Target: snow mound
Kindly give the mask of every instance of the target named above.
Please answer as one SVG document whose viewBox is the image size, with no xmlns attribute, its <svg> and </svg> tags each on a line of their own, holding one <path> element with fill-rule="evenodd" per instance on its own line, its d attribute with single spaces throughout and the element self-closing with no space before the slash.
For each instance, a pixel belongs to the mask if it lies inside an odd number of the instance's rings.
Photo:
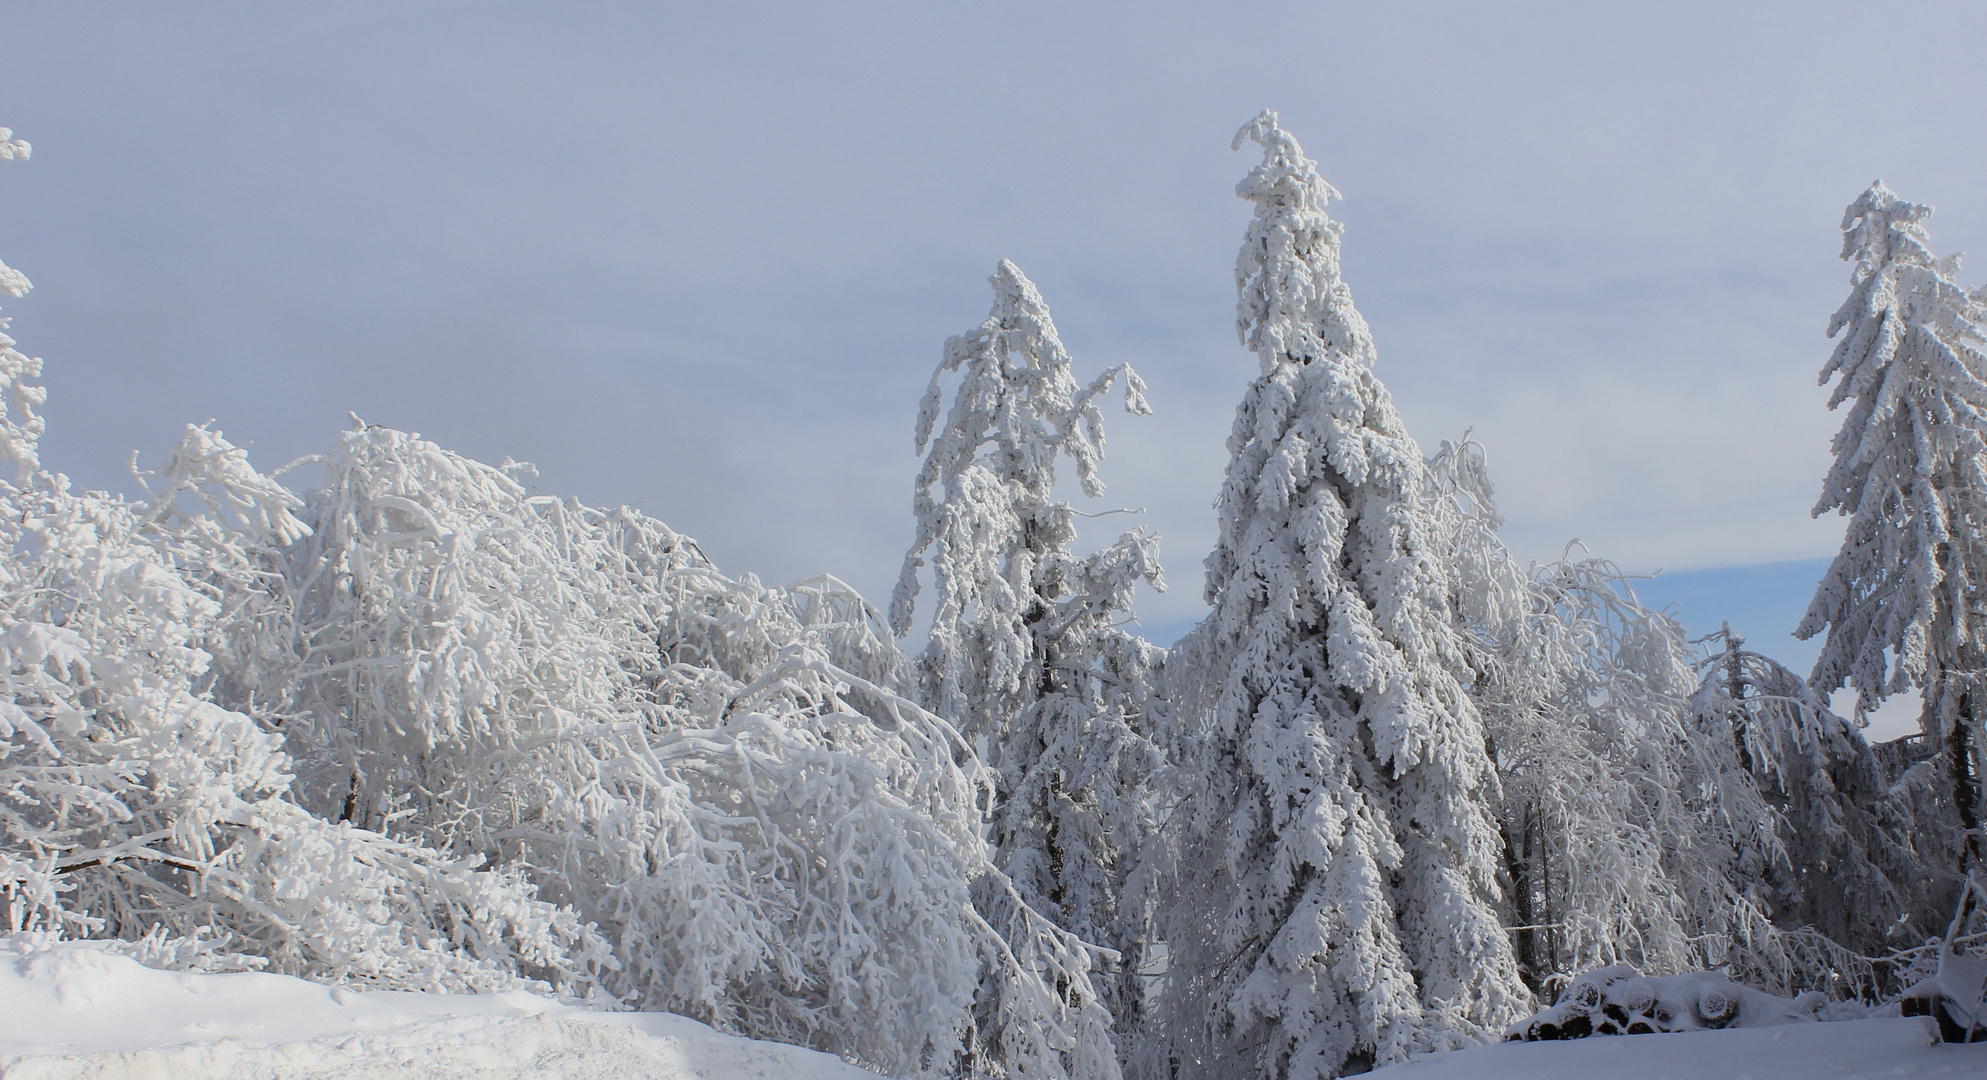
<svg viewBox="0 0 1987 1080">
<path fill-rule="evenodd" d="M 145 967 L 101 942 L 42 943 L 22 934 L 0 943 L 0 1074 L 8 1080 L 148 1080 L 330 1077 L 519 1080 L 578 1076 L 662 1080 L 874 1080 L 874 1075 L 832 1057 L 793 1047 L 726 1036 L 694 1021 L 664 1013 L 591 1013 L 524 992 L 476 995 L 354 991 L 272 974 L 168 972 Z"/>
<path fill-rule="evenodd" d="M 1639 1034 L 1739 1027 L 1762 1027 L 1793 1023 L 1866 1018 L 1869 1010 L 1854 1003 L 1830 1004 L 1820 992 L 1808 992 L 1794 998 L 1780 997 L 1701 971 L 1645 978 L 1623 964 L 1586 971 L 1572 980 L 1558 1003 L 1506 1029 L 1506 1040 L 1541 1041 L 1584 1038 L 1593 1035 Z"/>
<path fill-rule="evenodd" d="M 1685 1031 L 1654 1037 L 1587 1038 L 1569 1041 L 1506 1042 L 1420 1058 L 1367 1074 L 1373 1080 L 1764 1080 L 1804 1080 L 1909 1077 L 1987 1078 L 1987 1044 L 1939 1044 L 1936 1026 L 1929 1017 L 1915 1017 Z"/>
</svg>

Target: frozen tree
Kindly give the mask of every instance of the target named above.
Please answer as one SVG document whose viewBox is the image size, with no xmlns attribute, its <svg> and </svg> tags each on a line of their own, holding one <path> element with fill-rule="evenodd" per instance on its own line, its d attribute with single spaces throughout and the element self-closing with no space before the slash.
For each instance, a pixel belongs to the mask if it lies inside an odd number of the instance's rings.
<svg viewBox="0 0 1987 1080">
<path fill-rule="evenodd" d="M 899 636 L 910 633 L 921 570 L 929 553 L 935 598 L 926 644 L 915 660 L 918 696 L 974 740 L 994 735 L 1020 702 L 1031 698 L 1030 675 L 1041 678 L 1033 630 L 1065 594 L 1076 510 L 1054 496 L 1057 457 L 1070 458 L 1085 496 L 1096 497 L 1104 490 L 1095 468 L 1103 450 L 1102 413 L 1095 400 L 1121 375 L 1125 380 L 1127 411 L 1147 414 L 1142 381 L 1127 365 L 1107 371 L 1086 388 L 1079 387 L 1040 291 L 1012 263 L 1003 259 L 991 280 L 996 300 L 987 320 L 973 332 L 949 339 L 917 416 L 916 447 L 926 457 L 914 484 L 915 535 L 891 607 L 891 626 Z M 1125 560 L 1151 562 L 1148 540 L 1127 538 Z M 942 425 L 938 422 L 945 375 L 961 375 Z"/>
<path fill-rule="evenodd" d="M 1488 727 L 1501 782 L 1499 810 L 1515 952 L 1527 984 L 1546 995 L 1583 970 L 1622 963 L 1653 971 L 1681 971 L 1740 961 L 1754 945 L 1780 960 L 1786 951 L 1768 923 L 1756 879 L 1785 864 L 1772 816 L 1736 756 L 1729 736 L 1706 738 L 1688 709 L 1695 682 L 1692 650 L 1674 619 L 1642 607 L 1616 568 L 1601 559 L 1570 560 L 1522 570 L 1495 534 L 1499 521 L 1481 447 L 1466 439 L 1444 444 L 1429 464 L 1443 507 L 1440 549 L 1457 576 L 1459 608 L 1478 647 L 1479 678 L 1472 691 Z"/>
<path fill-rule="evenodd" d="M 13 464 L 16 470 L 14 485 L 24 486 L 39 467 L 35 445 L 46 424 L 34 411 L 45 399 L 46 389 L 23 381 L 41 375 L 41 361 L 14 350 L 15 341 L 4 332 L 9 326 L 8 318 L 0 317 L 0 390 L 5 396 L 0 401 L 0 458 Z M 0 290 L 17 299 L 24 297 L 32 288 L 29 279 L 19 271 L 0 263 Z M 0 128 L 0 160 L 27 160 L 30 154 L 29 143 L 14 138 L 11 129 Z"/>
<path fill-rule="evenodd" d="M 225 708 L 214 699 L 217 656 L 211 647 L 244 627 L 243 591 L 273 579 L 262 573 L 274 547 L 302 536 L 295 498 L 255 471 L 218 433 L 193 427 L 156 478 L 165 484 L 149 505 L 70 489 L 67 479 L 38 469 L 41 391 L 20 382 L 40 370 L 7 343 L 0 358 L 10 411 L 0 412 L 0 451 L 18 466 L 15 481 L 0 486 L 0 810 L 0 899 L 10 928 L 137 939 L 151 961 L 280 971 L 385 988 L 491 990 L 542 978 L 575 994 L 588 992 L 605 944 L 571 912 L 538 899 L 517 875 L 307 813 L 292 797 L 292 762 L 264 716 Z M 27 148 L 0 130 L 0 158 L 25 157 Z M 0 286 L 20 296 L 27 279 L 0 267 Z"/>
<path fill-rule="evenodd" d="M 1739 759 L 1775 812 L 1788 862 L 1783 872 L 1770 876 L 1773 921 L 1785 929 L 1811 928 L 1851 953 L 1872 957 L 1919 944 L 1938 934 L 1951 913 L 1957 890 L 1952 868 L 1957 865 L 1955 838 L 1936 821 L 1920 821 L 1912 799 L 1912 785 L 1890 786 L 1863 736 L 1800 677 L 1770 659 L 1742 648 L 1744 642 L 1727 628 L 1711 638 L 1723 646 L 1704 661 L 1702 681 L 1691 705 L 1705 731 L 1729 732 Z M 1863 992 L 1902 989 L 1866 985 Z"/>
<path fill-rule="evenodd" d="M 901 635 L 911 630 L 919 571 L 929 554 L 936 598 L 925 647 L 915 661 L 919 696 L 932 710 L 955 722 L 999 773 L 993 829 L 997 858 L 1026 904 L 1121 957 L 1117 973 L 1105 982 L 1113 1012 L 1124 1022 L 1137 1002 L 1131 979 L 1142 937 L 1136 916 L 1118 911 L 1134 850 L 1151 831 L 1146 787 L 1160 760 L 1145 723 L 1159 653 L 1119 626 L 1132 618 L 1133 590 L 1141 582 L 1163 589 L 1155 539 L 1139 528 L 1087 557 L 1072 553 L 1077 510 L 1054 495 L 1057 459 L 1069 459 L 1086 496 L 1103 493 L 1096 467 L 1105 443 L 1097 398 L 1122 376 L 1128 412 L 1147 413 L 1140 379 L 1127 365 L 1111 370 L 1080 389 L 1043 297 L 1013 263 L 1003 260 L 992 278 L 995 306 L 980 328 L 950 340 L 920 409 L 916 444 L 927 455 L 915 486 L 916 533 L 892 606 L 892 627 Z M 956 371 L 960 380 L 940 426 L 944 376 Z"/>
<path fill-rule="evenodd" d="M 1145 951 L 1145 897 L 1130 886 L 1142 849 L 1154 830 L 1152 784 L 1164 758 L 1149 734 L 1162 655 L 1142 639 L 1119 628 L 1118 621 L 1129 617 L 1133 589 L 1140 582 L 1160 582 L 1155 546 L 1141 531 L 1067 567 L 1062 581 L 1067 590 L 1035 625 L 1036 663 L 1032 697 L 1012 718 L 998 746 L 1002 794 L 993 822 L 999 862 L 1027 902 L 1082 939 L 1111 949 L 1119 957 L 1109 976 L 1098 981 L 1121 1032 L 1135 1026 L 1140 1001 L 1136 981 Z"/>
<path fill-rule="evenodd" d="M 1487 1038 L 1531 1005 L 1499 919 L 1497 781 L 1470 688 L 1478 676 L 1454 597 L 1458 582 L 1439 549 L 1445 527 L 1426 465 L 1373 371 L 1374 344 L 1339 275 L 1339 227 L 1324 211 L 1334 192 L 1268 111 L 1238 134 L 1263 146 L 1263 160 L 1236 189 L 1256 209 L 1237 263 L 1239 334 L 1261 363 L 1237 413 L 1219 506 L 1219 543 L 1206 561 L 1210 615 L 1169 657 L 1178 711 L 1198 745 L 1197 790 L 1183 800 L 1180 902 L 1162 916 L 1172 964 L 1164 1034 L 1183 1073 L 1312 1078 Z"/>
<path fill-rule="evenodd" d="M 1540 988 L 1556 986 L 1584 969 L 1615 964 L 1672 972 L 1727 965 L 1753 973 L 1780 992 L 1813 985 L 1843 963 L 1842 950 L 1780 932 L 1771 921 L 1778 889 L 1791 868 L 1778 817 L 1762 797 L 1724 718 L 1692 708 L 1696 682 L 1692 651 L 1675 619 L 1642 606 L 1612 564 L 1585 559 L 1533 568 L 1531 615 L 1509 636 L 1495 676 L 1479 691 L 1493 731 L 1505 793 L 1503 817 L 1509 869 L 1521 959 Z"/>
<path fill-rule="evenodd" d="M 1820 376 L 1823 384 L 1836 377 L 1830 408 L 1849 405 L 1815 514 L 1835 510 L 1849 518 L 1842 547 L 1820 583 L 1797 637 L 1828 633 L 1810 682 L 1819 694 L 1853 685 L 1862 712 L 1886 697 L 1917 686 L 1924 691 L 1926 732 L 1945 741 L 1953 804 L 1968 838 L 1969 865 L 1979 859 L 1978 813 L 1982 709 L 1977 705 L 1983 661 L 1983 621 L 1974 591 L 1987 581 L 1987 469 L 1987 415 L 1987 356 L 1982 355 L 1983 298 L 1954 284 L 1958 258 L 1935 259 L 1923 224 L 1932 208 L 1902 200 L 1877 182 L 1847 208 L 1842 258 L 1854 262 L 1851 294 L 1829 323 L 1829 336 L 1842 336 Z"/>
<path fill-rule="evenodd" d="M 904 662 L 870 606 L 832 578 L 780 590 L 722 576 L 688 539 L 628 509 L 604 511 L 527 492 L 516 467 L 476 464 L 411 435 L 358 424 L 340 439 L 300 514 L 310 533 L 287 549 L 285 592 L 295 603 L 288 649 L 241 649 L 261 667 L 230 684 L 259 687 L 284 717 L 306 803 L 321 814 L 500 866 L 582 913 L 613 943 L 616 968 L 602 982 L 616 997 L 699 1017 L 731 1032 L 813 1045 L 896 1075 L 943 1075 L 980 1066 L 985 1047 L 1014 1075 L 1112 1075 L 1108 1016 L 1088 987 L 1091 951 L 1027 907 L 994 865 L 978 825 L 991 804 L 991 780 L 950 725 L 900 696 Z M 975 1026 L 974 999 L 984 983 L 999 988 L 1001 1009 Z"/>
<path fill-rule="evenodd" d="M 529 493 L 520 466 L 473 463 L 414 436 L 357 423 L 320 459 L 324 482 L 300 498 L 207 425 L 192 426 L 160 466 L 138 474 L 146 501 L 75 492 L 36 459 L 37 364 L 8 349 L 0 357 L 0 448 L 20 473 L 0 486 L 0 897 L 13 930 L 116 935 L 151 962 L 274 969 L 383 988 L 486 990 L 517 986 L 684 1011 L 738 1033 L 816 1045 L 898 1076 L 1115 1076 L 1109 1016 L 1089 984 L 1097 952 L 1033 909 L 996 864 L 983 830 L 997 783 L 953 727 L 906 698 L 909 666 L 874 609 L 832 577 L 781 590 L 720 574 L 689 540 L 628 509 L 604 511 Z M 0 269 L 0 287 L 24 293 L 25 277 Z M 979 1016 L 976 997 L 990 986 L 999 1007 Z"/>
<path fill-rule="evenodd" d="M 1496 533 L 1501 523 L 1481 446 L 1467 437 L 1443 443 L 1428 465 L 1442 504 L 1440 546 L 1458 581 L 1459 610 L 1478 647 L 1479 677 L 1472 691 L 1489 733 L 1501 782 L 1499 810 L 1513 945 L 1522 977 L 1546 998 L 1570 976 L 1591 968 L 1626 962 L 1644 970 L 1682 970 L 1702 965 L 1690 941 L 1690 913 L 1664 867 L 1665 836 L 1645 809 L 1678 807 L 1680 799 L 1659 787 L 1638 791 L 1636 757 L 1645 750 L 1644 734 L 1674 727 L 1691 673 L 1680 633 L 1671 633 L 1616 589 L 1616 577 L 1605 563 L 1563 561 L 1527 571 L 1519 566 Z"/>
</svg>

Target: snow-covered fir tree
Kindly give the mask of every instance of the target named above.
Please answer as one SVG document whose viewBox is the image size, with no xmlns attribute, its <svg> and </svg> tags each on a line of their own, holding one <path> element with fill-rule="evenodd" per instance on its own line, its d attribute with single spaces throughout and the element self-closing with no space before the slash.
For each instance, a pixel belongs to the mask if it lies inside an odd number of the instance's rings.
<svg viewBox="0 0 1987 1080">
<path fill-rule="evenodd" d="M 1262 146 L 1264 159 L 1237 188 L 1256 209 L 1238 260 L 1238 331 L 1261 365 L 1238 410 L 1219 507 L 1219 542 L 1206 562 L 1210 615 L 1168 658 L 1199 785 L 1180 805 L 1179 903 L 1161 916 L 1171 959 L 1159 1050 L 1144 1059 L 1195 1076 L 1325 1077 L 1487 1037 L 1531 1004 L 1499 919 L 1496 778 L 1470 688 L 1477 678 L 1454 599 L 1453 569 L 1439 557 L 1439 499 L 1422 458 L 1373 371 L 1374 343 L 1339 274 L 1339 226 L 1324 211 L 1336 194 L 1268 111 L 1237 134 Z"/>
<path fill-rule="evenodd" d="M 1026 904 L 1119 956 L 1114 973 L 1102 980 L 1111 1009 L 1123 1025 L 1136 1010 L 1135 972 L 1144 939 L 1141 917 L 1119 906 L 1137 849 L 1150 833 L 1149 780 L 1161 761 L 1147 727 L 1160 653 L 1119 626 L 1132 618 L 1133 592 L 1140 582 L 1163 589 L 1156 540 L 1140 527 L 1086 557 L 1074 553 L 1076 509 L 1055 495 L 1057 459 L 1068 458 L 1087 497 L 1102 495 L 1097 463 L 1105 446 L 1098 398 L 1122 377 L 1129 413 L 1148 413 L 1137 373 L 1122 365 L 1080 388 L 1042 295 L 1014 264 L 1003 259 L 992 278 L 994 307 L 979 328 L 949 340 L 917 417 L 916 445 L 926 456 L 915 485 L 916 534 L 892 606 L 893 630 L 910 632 L 922 565 L 929 559 L 935 600 L 925 646 L 914 661 L 921 701 L 965 732 L 1000 776 L 992 831 L 998 860 Z M 940 424 L 944 379 L 955 372 L 959 380 Z"/>
<path fill-rule="evenodd" d="M 1854 263 L 1851 294 L 1829 322 L 1828 335 L 1842 337 L 1821 373 L 1821 381 L 1837 380 L 1828 405 L 1850 405 L 1832 447 L 1835 457 L 1814 512 L 1837 511 L 1849 519 L 1841 548 L 1822 580 L 1796 636 L 1827 634 L 1810 683 L 1821 694 L 1847 685 L 1856 688 L 1860 713 L 1902 690 L 1923 689 L 1925 732 L 1944 741 L 1954 810 L 1968 835 L 1969 864 L 1980 860 L 1979 816 L 1983 665 L 1987 665 L 1987 623 L 1975 592 L 1987 582 L 1987 401 L 1987 357 L 1981 353 L 1987 303 L 1954 283 L 1959 261 L 1932 255 L 1924 223 L 1933 209 L 1903 200 L 1876 182 L 1845 210 L 1843 258 Z"/>
</svg>

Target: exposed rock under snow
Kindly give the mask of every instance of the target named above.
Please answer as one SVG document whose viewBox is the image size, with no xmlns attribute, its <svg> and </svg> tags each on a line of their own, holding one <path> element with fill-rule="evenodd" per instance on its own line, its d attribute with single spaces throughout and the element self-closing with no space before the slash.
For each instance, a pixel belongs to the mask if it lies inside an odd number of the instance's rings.
<svg viewBox="0 0 1987 1080">
<path fill-rule="evenodd" d="M 1928 1017 L 1809 1023 L 1544 1042 L 1508 1042 L 1426 1057 L 1367 1074 L 1374 1080 L 1745 1080 L 1844 1080 L 1908 1077 L 1987 1078 L 1987 1044 L 1939 1044 L 1935 1023 Z"/>
</svg>

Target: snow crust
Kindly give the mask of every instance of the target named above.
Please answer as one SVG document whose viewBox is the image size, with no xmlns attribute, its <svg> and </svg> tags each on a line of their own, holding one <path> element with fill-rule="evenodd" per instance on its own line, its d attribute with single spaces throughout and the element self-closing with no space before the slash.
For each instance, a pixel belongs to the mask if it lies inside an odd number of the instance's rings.
<svg viewBox="0 0 1987 1080">
<path fill-rule="evenodd" d="M 642 1077 L 657 1080 L 862 1080 L 876 1075 L 813 1051 L 723 1035 L 696 1021 L 665 1013 L 601 1013 L 572 1008 L 530 993 L 455 994 L 388 991 L 358 992 L 268 973 L 197 974 L 150 969 L 95 942 L 39 943 L 30 935 L 15 935 L 0 946 L 0 1074 L 9 1080 L 311 1077 L 434 1078 Z"/>
<path fill-rule="evenodd" d="M 1367 1074 L 1374 1080 L 1681 1080 L 1814 1080 L 1865 1077 L 1987 1077 L 1987 1044 L 1937 1044 L 1937 1028 L 1930 1018 L 1916 1017 L 1781 1025 L 1630 1036 L 1599 1037 L 1557 1042 L 1510 1042 L 1424 1057 Z"/>
</svg>

